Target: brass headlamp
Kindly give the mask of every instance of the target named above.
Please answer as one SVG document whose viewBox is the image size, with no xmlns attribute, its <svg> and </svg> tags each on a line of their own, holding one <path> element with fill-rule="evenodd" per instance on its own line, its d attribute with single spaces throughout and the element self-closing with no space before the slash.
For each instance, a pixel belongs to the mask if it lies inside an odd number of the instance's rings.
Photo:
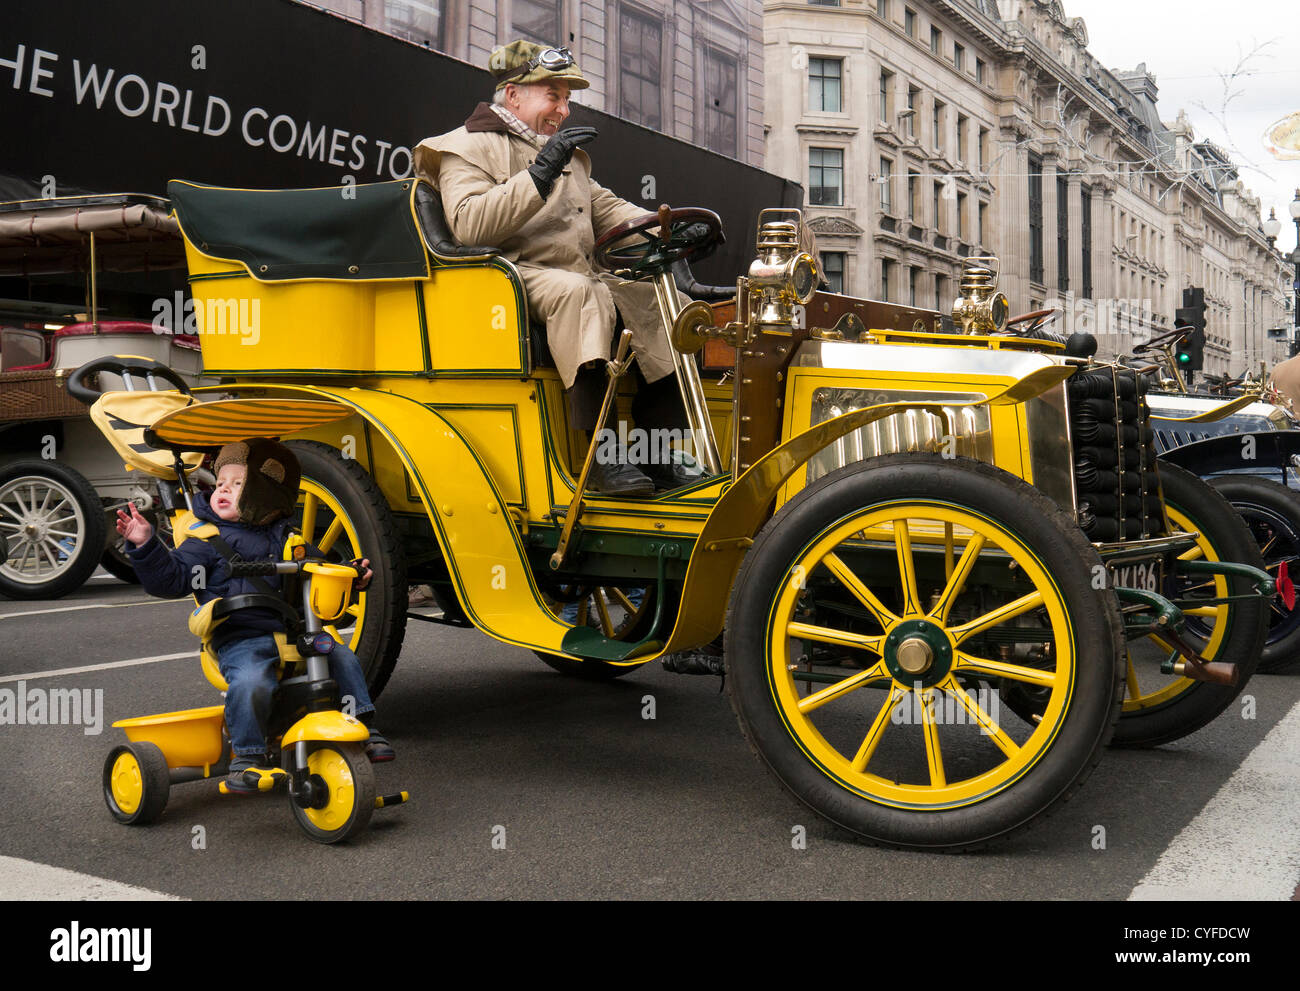
<svg viewBox="0 0 1300 991">
<path fill-rule="evenodd" d="M 809 253 L 800 250 L 799 236 L 801 217 L 798 211 L 782 210 L 766 210 L 761 214 L 757 243 L 758 258 L 751 264 L 748 274 L 748 287 L 755 304 L 751 310 L 756 328 L 761 331 L 789 334 L 794 320 L 794 305 L 807 305 L 815 293 L 818 282 L 817 262 Z M 792 219 L 763 220 L 770 214 L 792 215 Z"/>
<path fill-rule="evenodd" d="M 695 301 L 681 310 L 673 325 L 672 342 L 677 351 L 688 354 L 695 353 L 710 339 L 719 339 L 734 347 L 744 345 L 758 332 L 791 335 L 796 319 L 794 306 L 807 304 L 816 292 L 819 282 L 819 271 L 815 258 L 800 247 L 801 216 L 798 210 L 770 209 L 760 213 L 756 260 L 751 264 L 747 276 L 738 280 L 736 320 L 723 327 L 714 327 L 712 310 L 706 302 Z M 774 214 L 780 219 L 765 219 Z"/>
<path fill-rule="evenodd" d="M 952 316 L 955 325 L 959 326 L 964 334 L 988 334 L 1001 332 L 1006 326 L 1009 316 L 1009 304 L 1005 294 L 997 290 L 1000 261 L 994 256 L 972 256 L 964 261 L 960 284 L 961 295 L 954 304 Z"/>
</svg>

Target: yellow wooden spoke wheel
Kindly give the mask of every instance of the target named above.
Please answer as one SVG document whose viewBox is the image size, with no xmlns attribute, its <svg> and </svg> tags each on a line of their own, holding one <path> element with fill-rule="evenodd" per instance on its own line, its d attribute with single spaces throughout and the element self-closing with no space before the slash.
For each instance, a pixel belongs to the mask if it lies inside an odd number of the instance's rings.
<svg viewBox="0 0 1300 991">
<path fill-rule="evenodd" d="M 357 743 L 317 743 L 308 757 L 308 771 L 313 802 L 305 809 L 290 797 L 290 805 L 299 824 L 311 839 L 327 844 L 342 841 L 360 833 L 368 824 L 375 804 L 375 785 L 373 771 L 362 746 Z"/>
<path fill-rule="evenodd" d="M 727 630 L 728 682 L 743 730 L 780 781 L 803 802 L 843 827 L 873 841 L 915 848 L 968 848 L 1009 833 L 1072 791 L 1097 761 L 1119 709 L 1121 623 L 1113 595 L 1092 589 L 1089 579 L 1096 554 L 1067 516 L 1027 484 L 994 468 L 968 461 L 907 455 L 842 469 L 804 490 L 764 528 L 736 579 Z M 998 684 L 1028 684 L 1046 693 L 1042 716 L 1027 722 L 999 705 Z"/>
<path fill-rule="evenodd" d="M 373 577 L 365 591 L 353 591 L 342 618 L 324 628 L 358 655 L 373 699 L 378 697 L 394 668 L 404 638 L 407 606 L 406 565 L 402 547 L 388 503 L 370 476 L 355 460 L 343 458 L 336 449 L 316 442 L 294 441 L 287 443 L 299 459 L 302 470 L 299 500 L 294 522 L 308 542 L 318 548 L 331 561 L 345 563 L 358 558 L 369 559 Z"/>
<path fill-rule="evenodd" d="M 1207 660 L 1236 663 L 1239 676 L 1236 686 L 1223 686 L 1160 673 L 1160 664 L 1174 654 L 1173 648 L 1155 635 L 1128 643 L 1125 671 L 1126 691 L 1122 717 L 1113 742 L 1131 746 L 1150 746 L 1175 740 L 1206 725 L 1235 700 L 1256 669 L 1267 637 L 1269 603 L 1258 596 L 1219 602 L 1229 596 L 1247 596 L 1252 587 L 1245 579 L 1178 573 L 1177 569 L 1166 584 L 1165 593 L 1188 616 L 1185 637 Z M 1210 486 L 1184 469 L 1162 463 L 1159 469 L 1168 518 L 1173 528 L 1198 533 L 1196 546 L 1179 556 L 1181 561 L 1224 561 L 1265 567 L 1256 541 L 1231 505 Z"/>
</svg>

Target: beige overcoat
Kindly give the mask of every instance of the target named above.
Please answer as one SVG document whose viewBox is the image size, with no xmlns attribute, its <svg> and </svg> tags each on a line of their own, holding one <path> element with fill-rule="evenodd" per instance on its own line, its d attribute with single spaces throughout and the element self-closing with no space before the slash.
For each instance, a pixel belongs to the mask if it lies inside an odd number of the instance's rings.
<svg viewBox="0 0 1300 991">
<path fill-rule="evenodd" d="M 566 388 L 570 388 L 582 363 L 610 358 L 616 304 L 626 326 L 633 331 L 632 346 L 647 382 L 654 382 L 673 371 L 672 357 L 650 282 L 628 282 L 596 270 L 591 259 L 594 243 L 601 234 L 623 222 L 650 212 L 618 197 L 591 179 L 591 159 L 578 148 L 547 199 L 543 200 L 527 170 L 540 147 L 507 130 L 469 130 L 465 127 L 422 141 L 414 151 L 415 172 L 438 188 L 452 233 L 461 244 L 495 246 L 518 268 L 525 286 L 531 318 L 545 324 L 550 351 Z M 482 106 L 469 123 L 496 116 Z"/>
<path fill-rule="evenodd" d="M 1279 363 L 1273 369 L 1271 375 L 1272 384 L 1278 391 L 1291 400 L 1294 409 L 1300 411 L 1300 354 Z"/>
</svg>

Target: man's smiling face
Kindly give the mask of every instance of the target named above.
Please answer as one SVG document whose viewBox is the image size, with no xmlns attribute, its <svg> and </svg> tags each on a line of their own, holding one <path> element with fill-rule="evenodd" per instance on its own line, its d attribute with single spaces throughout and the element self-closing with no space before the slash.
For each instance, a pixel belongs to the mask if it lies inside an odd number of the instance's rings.
<svg viewBox="0 0 1300 991">
<path fill-rule="evenodd" d="M 518 86 L 511 84 L 507 85 L 506 106 L 517 117 L 539 134 L 545 137 L 553 136 L 569 115 L 569 84 L 564 81 L 551 81 Z"/>
</svg>

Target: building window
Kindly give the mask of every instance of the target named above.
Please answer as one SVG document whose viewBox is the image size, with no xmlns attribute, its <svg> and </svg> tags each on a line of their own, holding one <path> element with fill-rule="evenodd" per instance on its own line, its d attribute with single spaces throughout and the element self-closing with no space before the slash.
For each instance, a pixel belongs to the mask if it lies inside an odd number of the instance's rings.
<svg viewBox="0 0 1300 991">
<path fill-rule="evenodd" d="M 946 106 L 937 100 L 933 102 L 932 121 L 932 126 L 933 144 L 936 150 L 942 151 L 944 147 L 943 134 L 943 111 Z"/>
<path fill-rule="evenodd" d="M 942 313 L 944 309 L 944 300 L 947 294 L 946 289 L 946 278 L 941 275 L 936 275 L 934 282 L 934 309 Z"/>
<path fill-rule="evenodd" d="M 919 212 L 919 173 L 909 170 L 908 175 L 908 209 L 909 217 L 914 225 L 917 223 Z"/>
<path fill-rule="evenodd" d="M 964 72 L 965 54 L 964 46 L 958 43 L 954 43 L 953 60 L 955 69 L 960 72 Z"/>
<path fill-rule="evenodd" d="M 444 0 L 386 0 L 384 7 L 387 34 L 437 50 L 444 49 L 443 33 L 445 20 L 444 9 Z"/>
<path fill-rule="evenodd" d="M 981 59 L 977 58 L 975 64 L 975 74 L 977 83 L 981 84 L 985 84 L 986 68 L 986 63 Z"/>
<path fill-rule="evenodd" d="M 512 22 L 513 34 L 546 46 L 558 44 L 563 41 L 561 23 L 561 1 L 547 2 L 540 0 L 512 0 Z"/>
<path fill-rule="evenodd" d="M 880 185 L 880 207 L 883 214 L 892 214 L 892 160 L 885 158 L 880 158 L 880 174 L 878 178 Z"/>
<path fill-rule="evenodd" d="M 967 232 L 965 222 L 965 218 L 967 207 L 967 195 L 959 192 L 956 198 L 956 235 L 959 240 L 966 241 Z"/>
<path fill-rule="evenodd" d="M 978 209 L 978 224 L 976 233 L 978 245 L 982 247 L 985 242 L 985 236 L 988 206 L 987 202 L 980 202 Z"/>
<path fill-rule="evenodd" d="M 820 257 L 822 273 L 827 281 L 831 292 L 843 294 L 844 290 L 844 275 L 846 254 L 842 252 L 821 252 Z"/>
<path fill-rule="evenodd" d="M 843 149 L 809 148 L 809 205 L 836 206 L 843 205 Z"/>
<path fill-rule="evenodd" d="M 1058 257 L 1057 261 L 1058 273 L 1058 289 L 1063 292 L 1069 290 L 1069 236 L 1068 203 L 1069 191 L 1067 178 L 1058 175 L 1057 180 L 1057 233 Z"/>
<path fill-rule="evenodd" d="M 933 54 L 939 55 L 942 47 L 942 35 L 940 29 L 932 25 L 930 29 L 930 46 Z"/>
<path fill-rule="evenodd" d="M 894 262 L 889 259 L 881 259 L 879 299 L 888 303 L 891 299 L 890 288 L 893 278 Z"/>
<path fill-rule="evenodd" d="M 909 8 L 905 8 L 904 23 L 906 33 L 910 38 L 916 39 L 916 12 Z"/>
<path fill-rule="evenodd" d="M 887 123 L 892 122 L 892 104 L 893 74 L 882 69 L 880 76 L 879 106 L 880 120 Z"/>
<path fill-rule="evenodd" d="M 738 73 L 737 60 L 731 55 L 706 47 L 703 52 L 704 72 L 704 146 L 710 150 L 735 158 L 738 151 L 737 127 L 738 119 Z"/>
<path fill-rule="evenodd" d="M 914 138 L 916 134 L 916 118 L 920 92 L 918 88 L 909 86 L 907 98 L 907 105 L 909 110 L 914 111 L 907 118 L 907 136 Z"/>
<path fill-rule="evenodd" d="M 909 294 L 908 298 L 910 306 L 917 307 L 918 299 L 918 295 L 919 269 L 914 266 L 908 268 L 909 276 Z"/>
<path fill-rule="evenodd" d="M 968 129 L 969 120 L 967 117 L 959 115 L 957 118 L 956 130 L 956 137 L 957 141 L 956 150 L 957 161 L 964 163 L 966 160 L 966 133 Z"/>
<path fill-rule="evenodd" d="M 934 182 L 932 189 L 933 227 L 938 233 L 943 233 L 942 212 L 941 204 L 943 188 L 942 182 Z"/>
<path fill-rule="evenodd" d="M 841 86 L 842 60 L 816 57 L 809 59 L 809 109 L 813 111 L 838 113 L 842 111 Z"/>
<path fill-rule="evenodd" d="M 663 31 L 662 23 L 624 6 L 619 13 L 619 44 L 621 66 L 619 80 L 620 97 L 619 116 L 659 131 L 663 125 L 662 110 L 661 59 Z"/>
<path fill-rule="evenodd" d="M 1029 201 L 1030 267 L 1030 280 L 1042 284 L 1044 277 L 1043 250 L 1043 205 L 1042 182 L 1042 159 L 1032 154 L 1029 158 L 1028 195 Z"/>
<path fill-rule="evenodd" d="M 888 19 L 888 14 L 889 0 L 877 0 L 876 5 L 876 11 L 878 16 L 883 19 Z"/>
<path fill-rule="evenodd" d="M 980 170 L 986 170 L 988 165 L 988 160 L 989 130 L 980 127 L 978 144 L 979 166 Z"/>
<path fill-rule="evenodd" d="M 834 7 L 840 6 L 839 0 L 808 0 L 810 5 L 818 5 Z"/>
<path fill-rule="evenodd" d="M 1089 299 L 1093 298 L 1092 273 L 1092 253 L 1091 249 L 1092 235 L 1091 203 L 1092 199 L 1090 190 L 1085 187 L 1081 189 L 1081 213 L 1082 279 L 1081 293 L 1083 298 Z"/>
</svg>

